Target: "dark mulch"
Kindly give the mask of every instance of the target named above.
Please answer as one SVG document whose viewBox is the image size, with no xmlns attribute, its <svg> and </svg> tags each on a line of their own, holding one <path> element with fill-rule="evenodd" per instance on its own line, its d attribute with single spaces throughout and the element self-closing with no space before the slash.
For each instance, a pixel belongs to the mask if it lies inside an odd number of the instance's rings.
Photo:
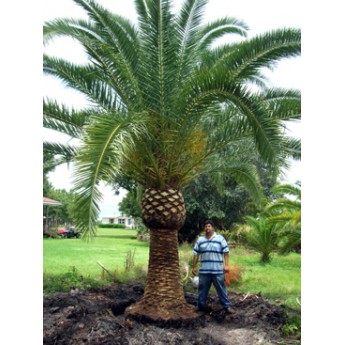
<svg viewBox="0 0 345 345">
<path fill-rule="evenodd" d="M 43 331 L 44 339 L 43 344 L 50 345 L 88 344 L 119 345 L 165 344 L 226 345 L 287 344 L 300 344 L 298 339 L 283 339 L 280 330 L 287 320 L 287 309 L 282 306 L 273 305 L 259 295 L 246 295 L 230 293 L 230 298 L 236 311 L 235 315 L 226 315 L 220 305 L 217 298 L 209 297 L 207 312 L 193 324 L 184 325 L 178 324 L 160 325 L 136 321 L 126 318 L 124 314 L 125 308 L 140 299 L 144 290 L 143 286 L 129 285 L 117 285 L 101 288 L 94 288 L 87 290 L 72 290 L 68 293 L 62 293 L 44 298 L 44 312 Z M 186 293 L 185 297 L 188 303 L 196 306 L 197 300 L 196 294 Z"/>
</svg>

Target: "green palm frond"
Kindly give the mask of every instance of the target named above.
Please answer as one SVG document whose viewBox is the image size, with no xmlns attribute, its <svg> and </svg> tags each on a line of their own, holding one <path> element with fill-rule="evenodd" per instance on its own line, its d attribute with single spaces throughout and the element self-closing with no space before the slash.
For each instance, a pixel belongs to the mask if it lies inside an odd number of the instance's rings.
<svg viewBox="0 0 345 345">
<path fill-rule="evenodd" d="M 266 206 L 266 209 L 270 211 L 270 212 L 274 212 L 278 210 L 278 211 L 283 209 L 292 212 L 296 210 L 300 210 L 301 205 L 300 201 L 296 201 L 288 199 L 282 198 L 280 198 L 271 203 Z"/>
<path fill-rule="evenodd" d="M 296 200 L 301 200 L 301 186 L 300 182 L 297 182 L 297 183 L 293 185 L 289 184 L 279 184 L 275 186 L 272 188 L 272 192 L 276 194 L 285 194 L 289 195 L 294 196 L 298 199 Z"/>
<path fill-rule="evenodd" d="M 116 109 L 121 102 L 130 103 L 126 92 L 122 82 L 117 79 L 112 73 L 110 77 L 103 74 L 103 72 L 91 65 L 79 66 L 62 59 L 52 58 L 44 54 L 44 73 L 60 79 L 65 85 L 78 91 L 85 95 L 92 103 L 100 105 L 107 111 L 111 111 L 115 107 Z"/>
<path fill-rule="evenodd" d="M 58 165 L 64 163 L 68 163 L 72 161 L 76 155 L 77 151 L 77 148 L 71 145 L 60 144 L 56 143 L 44 142 L 43 145 L 43 150 L 44 152 L 52 154 L 59 157 L 57 160 Z"/>
<path fill-rule="evenodd" d="M 260 103 L 256 98 L 252 96 L 250 91 L 244 87 L 228 82 L 227 71 L 220 66 L 217 71 L 199 74 L 190 83 L 190 87 L 180 92 L 188 95 L 185 98 L 185 103 L 180 105 L 184 108 L 179 109 L 185 118 L 185 124 L 189 121 L 193 121 L 211 107 L 215 102 L 225 102 L 233 104 L 244 117 L 245 115 L 254 135 L 257 148 L 262 155 L 268 162 L 272 162 L 282 137 L 278 129 L 280 124 L 274 119 L 268 117 L 267 113 Z M 197 84 L 198 88 L 193 87 Z"/>
<path fill-rule="evenodd" d="M 178 44 L 179 46 L 177 68 L 177 73 L 176 84 L 180 86 L 181 77 L 186 78 L 193 69 L 189 68 L 195 66 L 195 59 L 198 59 L 198 51 L 196 47 L 199 41 L 198 35 L 200 26 L 202 22 L 202 18 L 205 6 L 207 4 L 207 0 L 186 0 L 183 4 L 177 20 L 179 40 Z"/>
<path fill-rule="evenodd" d="M 64 105 L 61 105 L 54 101 L 48 99 L 44 99 L 43 106 L 43 126 L 50 129 L 55 130 L 61 133 L 67 134 L 73 138 L 79 138 L 83 132 L 83 128 L 89 123 L 89 117 L 96 112 L 92 110 L 83 110 L 81 111 L 73 109 L 74 108 L 70 109 Z"/>
<path fill-rule="evenodd" d="M 301 140 L 297 138 L 286 138 L 284 141 L 285 151 L 288 157 L 292 157 L 295 160 L 301 160 Z"/>
<path fill-rule="evenodd" d="M 276 66 L 278 61 L 285 58 L 298 56 L 300 54 L 301 38 L 300 30 L 292 29 L 281 29 L 272 31 L 264 34 L 258 35 L 248 40 L 231 45 L 225 45 L 216 49 L 213 61 L 213 68 L 217 68 L 217 66 L 221 65 L 228 69 L 229 73 L 231 79 L 250 80 L 260 69 L 265 68 L 271 69 Z"/>
<path fill-rule="evenodd" d="M 75 171 L 73 176 L 74 184 L 73 191 L 76 195 L 78 206 L 76 213 L 76 226 L 81 229 L 86 237 L 91 237 L 95 234 L 97 215 L 99 210 L 97 206 L 101 199 L 101 195 L 97 186 L 100 181 L 113 181 L 114 177 L 122 172 L 123 155 L 127 148 L 131 152 L 130 146 L 133 145 L 136 136 L 140 136 L 142 132 L 145 132 L 145 125 L 140 116 L 137 121 L 134 114 L 131 118 L 124 114 L 118 114 L 117 118 L 111 115 L 100 117 L 95 117 L 91 119 L 91 123 L 86 130 L 83 140 L 83 144 L 78 151 L 75 163 Z"/>
<path fill-rule="evenodd" d="M 222 37 L 227 34 L 236 34 L 245 37 L 247 36 L 247 32 L 249 28 L 244 22 L 239 20 L 235 18 L 224 17 L 216 20 L 206 25 L 201 29 L 199 34 L 198 41 L 199 49 L 203 50 L 206 48 L 211 48 L 212 45 L 217 39 Z"/>
<path fill-rule="evenodd" d="M 45 46 L 51 43 L 58 37 L 70 37 L 74 39 L 78 38 L 78 41 L 83 42 L 89 42 L 96 41 L 99 39 L 98 35 L 94 33 L 96 29 L 94 25 L 90 22 L 82 19 L 65 18 L 63 19 L 55 19 L 45 24 L 43 28 L 43 42 Z"/>
<path fill-rule="evenodd" d="M 176 27 L 173 23 L 174 18 L 171 12 L 171 6 L 170 1 L 163 0 L 161 1 L 146 1 L 148 19 L 140 35 L 142 44 L 141 55 L 141 68 L 138 72 L 140 87 L 144 94 L 145 106 L 153 111 L 153 113 L 158 114 L 160 120 L 165 121 L 171 110 L 170 105 L 175 92 L 176 65 L 178 58 L 177 31 Z"/>
<path fill-rule="evenodd" d="M 258 96 L 261 98 L 262 102 L 267 108 L 269 115 L 277 118 L 277 117 L 281 120 L 291 120 L 300 119 L 301 115 L 301 95 L 299 90 L 295 90 L 289 89 L 290 90 L 275 88 L 277 89 L 270 89 L 264 92 L 264 94 Z"/>
</svg>

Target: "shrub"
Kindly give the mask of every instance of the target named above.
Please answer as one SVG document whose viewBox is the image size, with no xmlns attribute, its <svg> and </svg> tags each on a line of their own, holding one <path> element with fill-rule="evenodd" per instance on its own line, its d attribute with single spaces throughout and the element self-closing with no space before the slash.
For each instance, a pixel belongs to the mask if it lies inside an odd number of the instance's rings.
<svg viewBox="0 0 345 345">
<path fill-rule="evenodd" d="M 97 226 L 100 228 L 107 228 L 122 229 L 126 229 L 126 226 L 123 224 L 103 224 L 101 223 Z"/>
<path fill-rule="evenodd" d="M 137 237 L 138 240 L 143 242 L 147 242 L 150 241 L 150 232 L 149 228 L 144 225 L 141 219 L 137 219 L 136 221 Z"/>
<path fill-rule="evenodd" d="M 217 230 L 216 232 L 224 237 L 225 240 L 229 243 L 231 239 L 231 234 L 230 230 Z"/>
</svg>

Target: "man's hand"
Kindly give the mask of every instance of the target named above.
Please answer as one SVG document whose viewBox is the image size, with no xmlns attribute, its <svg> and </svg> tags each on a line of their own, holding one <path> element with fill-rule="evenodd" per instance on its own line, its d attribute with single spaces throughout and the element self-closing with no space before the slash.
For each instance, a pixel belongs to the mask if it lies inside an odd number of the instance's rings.
<svg viewBox="0 0 345 345">
<path fill-rule="evenodd" d="M 198 256 L 196 255 L 195 254 L 193 258 L 192 273 L 194 275 L 196 275 L 197 270 L 196 269 L 198 260 Z"/>
<path fill-rule="evenodd" d="M 224 272 L 227 273 L 229 272 L 229 267 L 230 266 L 226 265 L 224 267 Z"/>
</svg>

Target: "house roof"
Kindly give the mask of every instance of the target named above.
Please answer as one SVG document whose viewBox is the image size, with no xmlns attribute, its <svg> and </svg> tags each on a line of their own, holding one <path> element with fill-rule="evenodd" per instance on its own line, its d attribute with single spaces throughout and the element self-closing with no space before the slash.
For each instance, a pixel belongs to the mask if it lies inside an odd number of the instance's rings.
<svg viewBox="0 0 345 345">
<path fill-rule="evenodd" d="M 43 197 L 43 205 L 55 206 L 59 206 L 63 204 L 62 203 L 58 201 L 45 197 Z"/>
</svg>

